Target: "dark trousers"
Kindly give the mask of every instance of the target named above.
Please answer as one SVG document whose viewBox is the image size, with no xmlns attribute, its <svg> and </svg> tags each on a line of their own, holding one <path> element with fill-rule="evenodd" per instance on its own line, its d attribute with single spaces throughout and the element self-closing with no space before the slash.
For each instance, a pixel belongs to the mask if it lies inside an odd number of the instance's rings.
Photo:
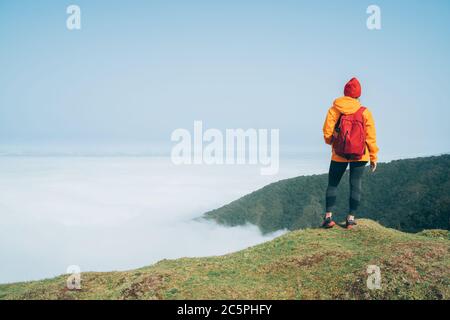
<svg viewBox="0 0 450 320">
<path fill-rule="evenodd" d="M 350 209 L 349 214 L 354 215 L 359 205 L 361 197 L 362 175 L 363 177 L 364 168 L 367 163 L 366 161 L 348 162 L 341 162 L 331 161 L 329 170 L 328 181 L 328 185 L 326 193 L 326 212 L 333 212 L 335 206 L 337 193 L 337 188 L 342 177 L 345 172 L 348 165 L 350 162 L 350 174 L 349 178 L 350 186 L 349 209 Z"/>
</svg>

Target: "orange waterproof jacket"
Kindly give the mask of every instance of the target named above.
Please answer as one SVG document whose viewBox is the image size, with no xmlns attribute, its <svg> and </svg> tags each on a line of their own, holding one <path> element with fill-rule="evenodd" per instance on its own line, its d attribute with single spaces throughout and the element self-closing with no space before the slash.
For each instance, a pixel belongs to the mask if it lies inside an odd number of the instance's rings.
<svg viewBox="0 0 450 320">
<path fill-rule="evenodd" d="M 323 132 L 324 138 L 326 143 L 331 145 L 333 133 L 337 122 L 341 114 L 354 114 L 361 106 L 359 100 L 347 96 L 343 96 L 335 100 L 332 107 L 328 111 L 325 122 L 324 121 Z M 366 161 L 377 162 L 377 154 L 379 149 L 376 142 L 376 131 L 373 117 L 370 111 L 367 109 L 363 112 L 363 116 L 366 134 L 366 147 L 364 156 L 358 160 L 348 160 L 345 158 L 338 155 L 332 149 L 332 160 L 339 162 Z"/>
</svg>

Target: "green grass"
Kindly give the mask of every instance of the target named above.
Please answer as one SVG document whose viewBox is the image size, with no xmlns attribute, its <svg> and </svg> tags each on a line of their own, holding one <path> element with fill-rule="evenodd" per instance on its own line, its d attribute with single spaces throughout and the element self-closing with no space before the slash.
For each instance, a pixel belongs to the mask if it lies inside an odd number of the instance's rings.
<svg viewBox="0 0 450 320">
<path fill-rule="evenodd" d="M 410 234 L 386 228 L 370 220 L 361 219 L 355 230 L 346 230 L 340 227 L 329 230 L 311 229 L 292 231 L 271 241 L 237 252 L 221 256 L 201 258 L 184 258 L 173 260 L 163 260 L 151 266 L 124 272 L 92 272 L 82 273 L 82 289 L 73 291 L 66 289 L 66 276 L 39 281 L 0 285 L 0 299 L 450 299 L 450 243 L 448 231 L 427 231 L 417 234 Z M 381 270 L 381 290 L 369 290 L 366 286 L 368 265 L 378 265 Z"/>
</svg>

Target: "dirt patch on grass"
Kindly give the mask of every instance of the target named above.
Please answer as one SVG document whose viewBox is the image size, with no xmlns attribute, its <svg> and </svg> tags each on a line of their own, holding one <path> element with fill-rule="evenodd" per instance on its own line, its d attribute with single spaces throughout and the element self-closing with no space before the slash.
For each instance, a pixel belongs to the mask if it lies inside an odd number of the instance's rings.
<svg viewBox="0 0 450 320">
<path fill-rule="evenodd" d="M 161 297 L 159 294 L 161 288 L 164 282 L 164 276 L 160 274 L 156 275 L 152 275 L 141 277 L 139 280 L 132 283 L 128 286 L 120 291 L 120 299 L 141 299 L 145 297 L 152 299 L 160 299 Z"/>
<path fill-rule="evenodd" d="M 449 253 L 449 246 L 436 244 L 429 245 L 418 242 L 411 243 L 395 244 L 391 249 L 392 254 L 390 257 L 386 257 L 381 260 L 381 264 L 388 270 L 399 273 L 403 275 L 410 280 L 414 281 L 423 280 L 421 274 L 426 275 L 431 262 L 438 262 L 444 260 Z"/>
<path fill-rule="evenodd" d="M 293 256 L 282 259 L 271 263 L 262 267 L 263 271 L 268 272 L 272 272 L 275 270 L 279 271 L 285 268 L 289 269 L 292 268 L 309 268 L 314 267 L 328 259 L 332 259 L 336 261 L 342 261 L 351 257 L 353 255 L 349 252 L 344 252 L 329 251 L 301 257 Z"/>
</svg>

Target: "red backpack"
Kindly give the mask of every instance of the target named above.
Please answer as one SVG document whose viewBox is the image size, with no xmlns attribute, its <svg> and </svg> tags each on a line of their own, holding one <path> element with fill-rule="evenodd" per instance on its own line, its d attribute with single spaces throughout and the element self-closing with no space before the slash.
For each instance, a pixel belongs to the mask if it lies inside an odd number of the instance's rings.
<svg viewBox="0 0 450 320">
<path fill-rule="evenodd" d="M 366 140 L 365 126 L 364 124 L 363 113 L 366 108 L 361 106 L 355 114 L 341 115 L 335 127 L 335 132 L 332 145 L 336 154 L 350 160 L 359 160 L 365 154 Z"/>
</svg>

